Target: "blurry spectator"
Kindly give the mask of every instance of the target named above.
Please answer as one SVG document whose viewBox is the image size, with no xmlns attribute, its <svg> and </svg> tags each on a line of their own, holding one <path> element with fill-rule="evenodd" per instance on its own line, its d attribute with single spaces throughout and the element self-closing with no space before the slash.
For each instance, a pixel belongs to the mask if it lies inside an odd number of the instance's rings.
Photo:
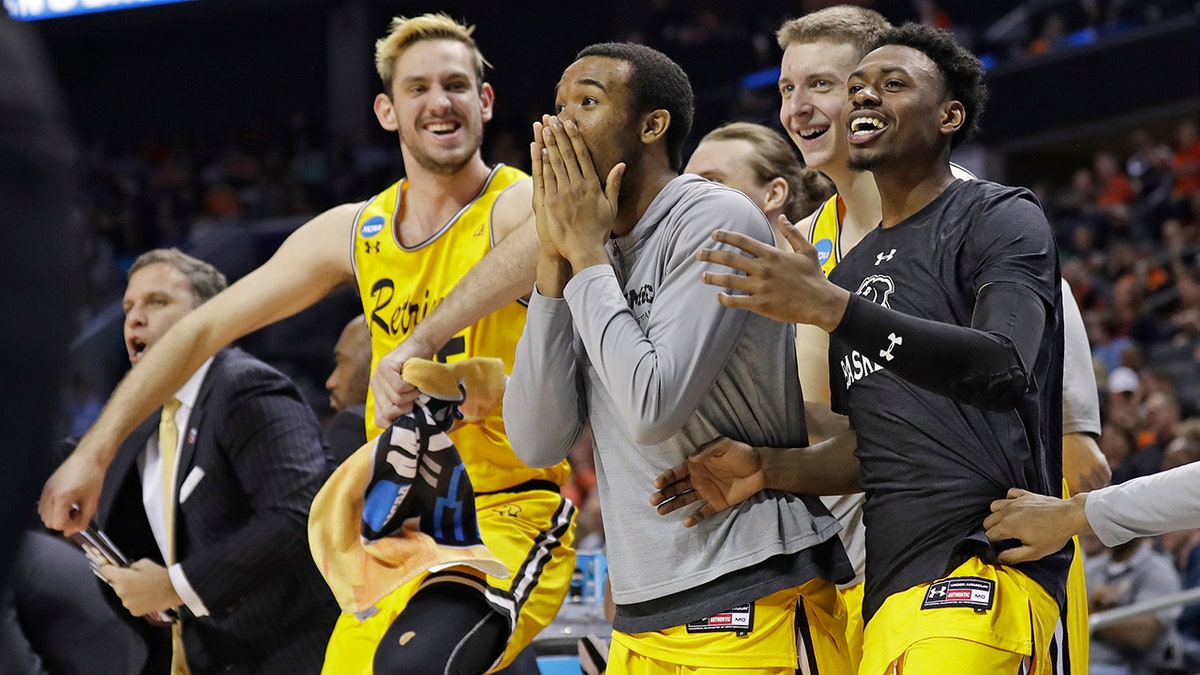
<svg viewBox="0 0 1200 675">
<path fill-rule="evenodd" d="M 1025 56 L 1039 56 L 1054 51 L 1064 38 L 1064 20 L 1061 14 L 1053 13 L 1045 17 L 1037 36 L 1030 42 L 1025 51 Z"/>
<path fill-rule="evenodd" d="M 1112 289 L 1112 306 L 1118 321 L 1118 335 L 1127 336 L 1142 347 L 1157 342 L 1160 336 L 1159 322 L 1145 310 L 1145 296 L 1144 289 L 1133 274 L 1125 274 L 1115 280 Z M 1111 260 L 1117 260 L 1117 251 L 1115 246 Z M 1121 271 L 1120 264 L 1113 264 L 1114 271 Z"/>
<path fill-rule="evenodd" d="M 1167 470 L 1200 460 L 1200 419 L 1190 418 L 1178 424 L 1178 435 L 1166 445 L 1162 469 Z"/>
<path fill-rule="evenodd" d="M 1178 294 L 1178 307 L 1170 318 L 1170 329 L 1174 331 L 1172 338 L 1175 343 L 1181 345 L 1194 343 L 1200 335 L 1200 269 L 1192 268 L 1182 269 L 1176 280 L 1176 287 Z"/>
<path fill-rule="evenodd" d="M 1177 436 L 1180 419 L 1179 405 L 1171 394 L 1156 392 L 1145 397 L 1144 429 L 1138 438 L 1136 451 L 1123 462 L 1121 468 L 1113 471 L 1113 483 L 1119 483 L 1137 477 L 1161 471 L 1166 448 Z"/>
<path fill-rule="evenodd" d="M 1076 302 L 1082 313 L 1104 306 L 1105 302 L 1105 295 L 1101 280 L 1092 275 L 1082 260 L 1076 256 L 1066 260 L 1062 266 L 1062 276 L 1069 284 L 1075 297 Z"/>
<path fill-rule="evenodd" d="M 1139 408 L 1140 400 L 1139 394 L 1140 388 L 1140 379 L 1136 372 L 1131 368 L 1120 366 L 1109 372 L 1105 384 L 1108 394 L 1106 416 L 1106 421 L 1114 422 L 1127 429 L 1133 430 L 1138 428 L 1141 423 Z"/>
<path fill-rule="evenodd" d="M 1149 540 L 1142 538 L 1118 545 L 1097 556 L 1088 558 L 1084 562 L 1091 613 L 1130 605 L 1178 592 L 1181 588 L 1180 579 L 1171 561 L 1149 545 Z M 1181 612 L 1178 606 L 1157 612 L 1132 618 L 1094 632 L 1092 637 L 1088 672 L 1092 675 L 1134 675 L 1151 672 L 1155 667 L 1166 666 L 1172 641 L 1177 641 L 1175 622 Z"/>
<path fill-rule="evenodd" d="M 948 13 L 933 0 L 914 0 L 914 4 L 918 17 L 917 22 L 926 26 L 948 30 L 952 27 L 951 19 Z"/>
<path fill-rule="evenodd" d="M 1112 421 L 1106 421 L 1103 425 L 1103 430 L 1099 441 L 1099 445 L 1109 464 L 1115 475 L 1118 469 L 1129 455 L 1133 453 L 1136 446 L 1135 439 L 1129 428 Z"/>
<path fill-rule="evenodd" d="M 1172 165 L 1175 178 L 1172 196 L 1177 200 L 1181 201 L 1189 199 L 1192 195 L 1200 190 L 1200 137 L 1197 132 L 1197 126 L 1194 121 L 1188 120 L 1180 124 L 1176 132 L 1176 142 Z"/>
<path fill-rule="evenodd" d="M 1109 152 L 1101 152 L 1095 156 L 1094 163 L 1095 174 L 1098 180 L 1100 193 L 1096 203 L 1102 209 L 1110 209 L 1116 206 L 1128 206 L 1133 202 L 1136 196 L 1128 176 L 1122 171 L 1115 155 Z"/>
<path fill-rule="evenodd" d="M 1183 589 L 1188 590 L 1200 587 L 1200 529 L 1190 529 L 1163 534 L 1159 540 L 1163 551 L 1172 558 L 1180 575 Z M 1181 638 L 1181 643 L 1184 672 L 1193 673 L 1200 672 L 1200 604 L 1194 603 L 1183 607 L 1176 624 Z"/>
</svg>

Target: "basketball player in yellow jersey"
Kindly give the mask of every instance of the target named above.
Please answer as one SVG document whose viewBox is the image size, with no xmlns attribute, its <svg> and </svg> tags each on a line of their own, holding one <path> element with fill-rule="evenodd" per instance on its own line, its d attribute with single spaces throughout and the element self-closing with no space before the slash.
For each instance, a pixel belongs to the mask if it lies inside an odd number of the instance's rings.
<svg viewBox="0 0 1200 675">
<path fill-rule="evenodd" d="M 483 79 L 485 62 L 472 37 L 473 30 L 442 15 L 397 19 L 376 46 L 376 64 L 384 87 L 373 105 L 381 126 L 398 134 L 408 177 L 368 202 L 340 205 L 314 218 L 291 235 L 267 262 L 175 325 L 117 388 L 98 421 L 45 486 L 38 510 L 47 526 L 70 533 L 84 529 L 94 513 L 106 469 L 121 441 L 213 354 L 242 335 L 302 310 L 341 286 L 358 284 L 372 332 L 374 359 L 389 348 L 408 356 L 455 358 L 477 355 L 498 356 L 511 366 L 513 347 L 523 327 L 523 308 L 514 302 L 532 288 L 534 270 L 510 262 L 536 259 L 538 246 L 532 222 L 530 181 L 514 169 L 488 167 L 479 154 L 484 123 L 491 118 L 495 92 Z M 449 571 L 433 580 L 463 583 L 427 583 L 422 577 L 390 594 L 366 620 L 343 614 L 327 649 L 326 674 L 412 672 L 415 668 L 482 673 L 505 666 L 556 614 L 572 574 L 574 508 L 556 492 L 568 472 L 564 463 L 537 472 L 524 468 L 513 456 L 496 417 L 454 437 L 478 494 L 479 524 L 485 543 L 511 569 L 509 579 L 483 581 Z M 416 395 L 393 387 L 386 404 L 393 420 Z M 496 258 L 495 275 L 477 274 L 455 286 L 468 267 L 485 258 Z M 380 642 L 389 627 L 402 637 Z"/>
</svg>

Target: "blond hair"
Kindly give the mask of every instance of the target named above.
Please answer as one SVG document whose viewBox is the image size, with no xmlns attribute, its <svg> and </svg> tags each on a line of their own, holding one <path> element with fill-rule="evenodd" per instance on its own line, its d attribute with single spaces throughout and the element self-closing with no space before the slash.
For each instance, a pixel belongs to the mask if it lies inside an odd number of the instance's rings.
<svg viewBox="0 0 1200 675">
<path fill-rule="evenodd" d="M 834 193 L 832 185 L 823 175 L 803 165 L 790 143 L 780 134 L 766 126 L 745 122 L 731 122 L 717 128 L 705 135 L 700 142 L 730 140 L 741 140 L 749 143 L 754 150 L 747 158 L 749 167 L 761 185 L 780 177 L 788 184 L 788 196 L 782 210 L 793 223 L 811 213 L 822 202 Z"/>
<path fill-rule="evenodd" d="M 407 48 L 419 42 L 429 40 L 453 40 L 461 43 L 472 51 L 475 62 L 478 85 L 482 86 L 484 79 L 484 68 L 492 66 L 483 56 L 472 36 L 475 29 L 474 25 L 467 25 L 460 23 L 443 13 L 429 13 L 414 17 L 393 17 L 387 34 L 375 42 L 375 64 L 385 91 L 390 93 L 394 72 L 395 61 Z"/>
<path fill-rule="evenodd" d="M 785 50 L 792 44 L 824 42 L 850 44 L 856 49 L 858 58 L 865 56 L 878 36 L 891 27 L 888 21 L 876 11 L 849 5 L 838 5 L 813 12 L 786 22 L 775 33 L 780 47 Z"/>
</svg>

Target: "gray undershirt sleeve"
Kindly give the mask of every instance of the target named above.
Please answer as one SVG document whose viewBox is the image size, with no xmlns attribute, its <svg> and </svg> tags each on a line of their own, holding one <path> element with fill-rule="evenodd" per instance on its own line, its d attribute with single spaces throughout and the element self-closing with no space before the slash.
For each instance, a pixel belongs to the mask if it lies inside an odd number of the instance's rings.
<svg viewBox="0 0 1200 675">
<path fill-rule="evenodd" d="M 1090 348 L 1082 315 L 1068 284 L 1064 279 L 1062 283 L 1064 343 L 1063 412 L 1063 434 L 1086 433 L 1098 436 L 1101 431 L 1098 391 L 1093 368 Z"/>
<path fill-rule="evenodd" d="M 552 466 L 566 457 L 582 430 L 586 419 L 577 373 L 575 339 L 570 310 L 564 300 L 548 298 L 539 294 L 535 288 L 529 303 L 525 327 L 517 347 L 513 372 L 507 384 L 503 402 L 505 427 L 515 454 L 528 465 L 534 467 Z"/>
<path fill-rule="evenodd" d="M 658 287 L 653 311 L 644 330 L 633 315 L 611 265 L 597 265 L 584 269 L 567 284 L 563 294 L 572 310 L 578 332 L 592 364 L 620 414 L 632 438 L 641 445 L 659 444 L 679 432 L 695 411 L 724 366 L 743 329 L 745 312 L 722 307 L 715 297 L 718 290 L 700 282 L 699 262 L 692 263 L 695 248 L 683 247 L 689 260 L 674 271 L 669 282 Z M 711 229 L 694 228 L 706 236 Z"/>
</svg>

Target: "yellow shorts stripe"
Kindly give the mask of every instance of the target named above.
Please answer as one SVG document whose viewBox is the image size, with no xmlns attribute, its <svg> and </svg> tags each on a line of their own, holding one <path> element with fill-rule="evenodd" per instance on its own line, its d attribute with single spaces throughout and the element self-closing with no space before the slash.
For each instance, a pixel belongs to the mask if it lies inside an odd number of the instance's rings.
<svg viewBox="0 0 1200 675">
<path fill-rule="evenodd" d="M 572 503 L 557 493 L 546 491 L 532 491 L 517 493 L 497 493 L 476 498 L 483 540 L 496 555 L 507 562 L 511 559 L 504 551 L 513 551 L 513 560 L 523 549 L 526 553 L 518 565 L 510 565 L 511 575 L 507 580 L 488 577 L 488 600 L 499 611 L 508 615 L 514 630 L 503 661 L 505 665 L 547 625 L 554 619 L 567 592 L 574 566 L 573 540 L 576 510 Z M 548 524 L 534 535 L 531 544 L 523 531 L 501 526 L 485 527 L 484 521 L 513 519 L 512 512 L 516 507 L 524 511 L 534 507 L 540 512 L 536 521 Z"/>
<path fill-rule="evenodd" d="M 511 572 L 507 579 L 487 577 L 489 601 L 512 620 L 513 629 L 505 653 L 491 670 L 497 670 L 508 665 L 556 615 L 566 594 L 575 565 L 573 543 L 576 508 L 570 501 L 551 491 L 533 490 L 524 492 L 507 492 L 476 496 L 476 507 L 481 535 L 490 550 Z M 375 650 L 387 629 L 430 575 L 426 572 L 395 590 L 376 604 L 377 612 L 363 621 L 350 614 L 340 614 L 326 651 L 322 675 L 362 675 L 371 673 Z"/>
</svg>

